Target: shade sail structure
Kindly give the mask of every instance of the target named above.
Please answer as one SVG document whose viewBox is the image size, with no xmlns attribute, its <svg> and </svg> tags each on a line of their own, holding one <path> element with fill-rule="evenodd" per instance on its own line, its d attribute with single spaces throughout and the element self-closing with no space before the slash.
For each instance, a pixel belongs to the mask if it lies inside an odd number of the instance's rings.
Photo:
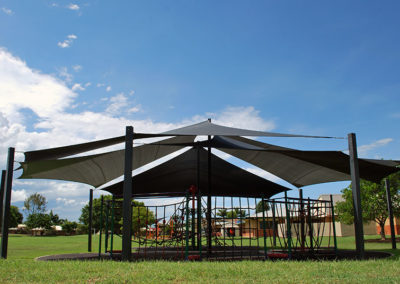
<svg viewBox="0 0 400 284">
<path fill-rule="evenodd" d="M 118 150 L 106 153 L 73 158 L 31 161 L 32 162 L 22 162 L 21 165 L 23 172 L 20 178 L 25 179 L 51 179 L 80 182 L 97 187 L 114 179 L 122 175 L 124 171 L 124 158 L 125 150 Z M 193 142 L 195 136 L 184 136 L 180 137 L 176 137 L 156 142 L 151 144 L 139 146 L 133 148 L 133 169 L 136 169 L 147 164 L 179 150 L 185 147 L 186 144 Z"/>
<path fill-rule="evenodd" d="M 283 134 L 279 133 L 258 131 L 242 129 L 230 127 L 223 126 L 212 123 L 208 121 L 203 122 L 199 123 L 169 131 L 161 133 L 164 135 L 178 136 L 179 135 L 206 135 L 217 136 L 215 135 L 224 136 L 252 136 L 275 137 L 293 137 L 316 138 L 334 138 L 336 137 L 318 136 L 299 135 L 293 134 Z"/>
<path fill-rule="evenodd" d="M 29 151 L 24 153 L 25 157 L 25 162 L 29 162 L 33 161 L 57 159 L 66 157 L 90 151 L 105 147 L 114 145 L 125 142 L 125 135 L 116 137 L 84 143 L 66 146 L 33 151 Z M 139 139 L 157 137 L 163 137 L 169 135 L 158 134 L 154 134 L 134 133 L 134 139 Z"/>
<path fill-rule="evenodd" d="M 196 185 L 197 181 L 197 155 L 199 150 L 200 164 L 199 170 L 200 178 L 200 183 L 199 187 L 202 195 L 208 195 L 208 152 L 202 148 L 192 148 L 177 157 L 137 175 L 133 176 L 132 180 L 134 197 L 163 196 L 185 196 L 191 185 Z M 288 188 L 274 183 L 244 170 L 212 154 L 211 157 L 211 195 L 216 196 L 259 197 L 264 196 L 266 199 L 280 192 L 291 190 Z M 107 191 L 117 196 L 122 196 L 123 190 L 123 181 L 101 189 Z"/>
<path fill-rule="evenodd" d="M 277 146 L 241 137 L 223 137 L 217 136 L 213 138 L 213 146 L 226 153 L 236 157 L 267 171 L 277 176 L 298 187 L 328 182 L 350 180 L 349 156 L 339 151 L 301 151 Z M 392 173 L 399 171 L 400 161 L 364 159 L 359 159 L 359 169 L 361 178 L 374 182 L 380 182 L 381 179 Z"/>
</svg>

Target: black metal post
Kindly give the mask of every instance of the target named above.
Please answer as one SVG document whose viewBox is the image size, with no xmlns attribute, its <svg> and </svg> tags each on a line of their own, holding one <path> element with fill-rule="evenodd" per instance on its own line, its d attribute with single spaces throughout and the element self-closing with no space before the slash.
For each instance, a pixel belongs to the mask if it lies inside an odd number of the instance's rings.
<svg viewBox="0 0 400 284">
<path fill-rule="evenodd" d="M 211 213 L 211 137 L 209 134 L 208 139 L 208 183 L 207 204 L 207 231 L 208 255 L 210 258 L 212 247 L 212 234 Z M 211 122 L 211 119 L 208 120 Z"/>
<path fill-rule="evenodd" d="M 198 143 L 197 148 L 197 196 L 198 194 L 197 201 L 197 239 L 198 237 L 197 243 L 199 251 L 200 257 L 201 259 L 202 249 L 202 239 L 201 232 L 202 226 L 201 222 L 202 216 L 202 199 L 200 187 L 200 146 Z"/>
<path fill-rule="evenodd" d="M 290 214 L 290 210 L 288 202 L 289 202 L 287 195 L 287 191 L 284 192 L 285 196 L 285 209 L 286 213 L 287 231 L 287 239 L 288 257 L 290 259 L 292 259 L 292 241 L 291 226 L 291 222 L 290 218 L 291 218 Z"/>
<path fill-rule="evenodd" d="M 348 136 L 350 166 L 351 180 L 353 197 L 354 213 L 354 219 L 355 235 L 356 247 L 357 255 L 359 259 L 363 259 L 365 255 L 364 246 L 363 219 L 362 218 L 361 194 L 360 191 L 360 181 L 358 160 L 357 149 L 356 137 L 355 133 L 349 133 Z"/>
<path fill-rule="evenodd" d="M 276 209 L 275 200 L 272 200 L 272 225 L 273 229 L 272 233 L 273 241 L 273 248 L 277 247 L 276 246 L 276 238 L 277 234 L 276 230 L 277 228 L 276 219 L 276 215 L 275 211 Z"/>
<path fill-rule="evenodd" d="M 262 204 L 262 215 L 263 233 L 264 251 L 264 258 L 266 259 L 268 258 L 267 245 L 266 236 L 267 238 L 266 231 L 266 227 L 265 210 L 265 202 L 264 197 L 263 195 L 261 200 Z M 257 240 L 258 238 L 258 227 L 257 229 Z M 257 223 L 258 225 L 258 221 L 257 219 Z"/>
<path fill-rule="evenodd" d="M 300 205 L 300 231 L 301 236 L 300 238 L 301 244 L 301 248 L 304 252 L 305 246 L 305 223 L 304 216 L 305 218 L 304 208 L 303 195 L 303 191 L 300 187 L 299 191 Z"/>
<path fill-rule="evenodd" d="M 13 171 L 14 159 L 15 149 L 11 147 L 8 150 L 7 169 L 5 181 L 4 201 L 3 210 L 2 230 L 1 253 L 1 258 L 7 259 L 8 241 L 8 236 L 9 230 L 8 230 L 10 215 L 10 208 L 12 188 Z"/>
<path fill-rule="evenodd" d="M 132 197 L 132 178 L 133 158 L 132 160 L 133 152 L 133 126 L 126 126 L 125 149 L 124 185 L 123 190 L 123 221 L 122 244 L 122 260 L 127 261 L 131 259 L 132 250 L 132 246 L 131 242 L 132 234 L 131 227 L 132 229 L 132 209 L 131 205 Z"/>
<path fill-rule="evenodd" d="M 333 197 L 331 193 L 330 197 L 331 215 L 331 219 L 333 231 L 334 245 L 335 254 L 337 257 L 338 252 L 337 243 L 336 229 L 335 222 L 335 215 L 334 208 Z"/>
<path fill-rule="evenodd" d="M 88 252 L 91 252 L 92 250 L 92 229 L 93 207 L 93 189 L 90 189 L 89 200 L 89 210 L 88 235 Z"/>
<path fill-rule="evenodd" d="M 109 216 L 110 206 L 110 202 L 108 199 L 106 202 L 106 216 L 105 233 L 105 253 L 109 252 L 108 251 L 108 247 L 109 233 Z"/>
<path fill-rule="evenodd" d="M 307 210 L 308 216 L 309 234 L 310 242 L 310 247 L 309 249 L 311 253 L 313 250 L 313 219 L 311 213 L 312 215 L 311 206 L 311 202 L 309 196 L 308 199 L 308 206 Z"/>
<path fill-rule="evenodd" d="M 101 256 L 102 236 L 102 232 L 103 226 L 102 228 L 103 220 L 103 195 L 101 195 L 101 199 L 100 212 L 100 217 L 99 234 L 99 244 L 98 257 L 100 260 Z"/>
<path fill-rule="evenodd" d="M 0 230 L 1 228 L 3 212 L 4 198 L 5 185 L 6 171 L 4 170 L 2 170 L 1 180 L 0 189 Z"/>
<path fill-rule="evenodd" d="M 396 245 L 395 232 L 393 216 L 392 204 L 390 188 L 390 183 L 388 179 L 385 179 L 385 183 L 387 199 L 388 212 L 389 218 L 391 235 L 392 249 L 396 249 Z"/>
</svg>

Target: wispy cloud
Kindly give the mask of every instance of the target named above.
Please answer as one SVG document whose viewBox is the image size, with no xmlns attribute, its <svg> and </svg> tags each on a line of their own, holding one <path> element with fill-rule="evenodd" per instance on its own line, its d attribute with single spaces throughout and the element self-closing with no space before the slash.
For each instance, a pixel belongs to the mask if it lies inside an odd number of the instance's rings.
<svg viewBox="0 0 400 284">
<path fill-rule="evenodd" d="M 58 46 L 62 48 L 66 48 L 70 47 L 73 42 L 73 41 L 77 39 L 77 36 L 73 34 L 69 34 L 71 35 L 68 35 L 66 39 L 64 41 L 60 42 L 58 42 Z"/>
<path fill-rule="evenodd" d="M 106 108 L 106 112 L 112 114 L 117 114 L 121 109 L 127 105 L 127 97 L 122 93 L 120 93 L 113 97 L 112 97 L 109 99 L 110 105 Z"/>
<path fill-rule="evenodd" d="M 14 13 L 11 9 L 4 7 L 1 8 L 1 9 L 5 14 L 10 15 L 10 16 L 14 14 Z"/>
<path fill-rule="evenodd" d="M 70 3 L 67 7 L 68 9 L 78 11 L 80 9 L 79 5 L 71 3 L 71 5 Z"/>
<path fill-rule="evenodd" d="M 111 86 L 107 86 L 106 89 L 107 92 L 110 92 L 112 90 Z"/>
<path fill-rule="evenodd" d="M 72 90 L 75 91 L 83 91 L 86 89 L 81 85 L 82 84 L 76 83 L 72 86 Z"/>
<path fill-rule="evenodd" d="M 73 75 L 68 72 L 68 68 L 66 67 L 60 67 L 62 68 L 58 69 L 58 76 L 64 80 L 68 83 L 71 83 L 73 79 Z"/>
<path fill-rule="evenodd" d="M 73 68 L 72 69 L 76 72 L 80 71 L 81 69 L 82 71 L 82 66 L 80 65 L 75 65 L 71 67 Z"/>
<path fill-rule="evenodd" d="M 369 144 L 359 146 L 358 149 L 357 149 L 360 156 L 362 155 L 364 156 L 368 154 L 368 152 L 369 152 L 376 148 L 385 146 L 386 145 L 394 140 L 393 138 L 385 138 L 373 142 Z"/>
</svg>

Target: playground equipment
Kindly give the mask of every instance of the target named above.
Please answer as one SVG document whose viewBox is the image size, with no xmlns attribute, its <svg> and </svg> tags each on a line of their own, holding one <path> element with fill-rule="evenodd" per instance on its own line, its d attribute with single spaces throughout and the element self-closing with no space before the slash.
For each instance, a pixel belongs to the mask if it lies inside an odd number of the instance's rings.
<svg viewBox="0 0 400 284">
<path fill-rule="evenodd" d="M 211 218 L 211 227 L 208 227 L 206 199 L 196 194 L 195 188 L 191 187 L 186 196 L 180 202 L 162 205 L 140 205 L 132 202 L 132 260 L 160 259 L 171 260 L 236 260 L 295 259 L 334 258 L 337 252 L 334 212 L 332 201 L 288 197 L 272 199 L 241 197 L 212 197 Z M 116 216 L 122 209 L 122 201 L 114 199 L 105 201 L 106 214 L 104 251 L 112 259 L 121 259 L 121 251 L 113 250 L 115 238 L 121 235 L 115 233 Z M 207 236 L 211 229 L 211 243 Z M 103 253 L 100 245 L 99 250 L 99 256 Z M 103 237 L 100 233 L 100 244 Z"/>
</svg>

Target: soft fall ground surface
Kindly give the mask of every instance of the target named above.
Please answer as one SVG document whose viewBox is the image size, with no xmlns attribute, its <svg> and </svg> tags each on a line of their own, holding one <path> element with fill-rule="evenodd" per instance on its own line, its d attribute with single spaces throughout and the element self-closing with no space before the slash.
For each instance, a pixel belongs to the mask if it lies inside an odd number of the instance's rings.
<svg viewBox="0 0 400 284">
<path fill-rule="evenodd" d="M 392 252 L 396 255 L 388 259 L 361 261 L 312 261 L 294 262 L 282 261 L 272 262 L 268 261 L 216 262 L 142 262 L 130 263 L 106 261 L 86 261 L 42 262 L 34 261 L 35 257 L 44 255 L 66 253 L 87 252 L 87 236 L 57 237 L 33 237 L 17 235 L 10 235 L 8 260 L 0 260 L 0 283 L 92 283 L 97 282 L 120 283 L 187 283 L 284 283 L 400 283 L 400 261 L 399 252 L 390 249 L 391 245 L 386 243 L 366 243 L 366 249 Z M 354 238 L 338 238 L 340 249 L 354 249 Z M 97 238 L 92 246 L 97 249 Z"/>
</svg>

